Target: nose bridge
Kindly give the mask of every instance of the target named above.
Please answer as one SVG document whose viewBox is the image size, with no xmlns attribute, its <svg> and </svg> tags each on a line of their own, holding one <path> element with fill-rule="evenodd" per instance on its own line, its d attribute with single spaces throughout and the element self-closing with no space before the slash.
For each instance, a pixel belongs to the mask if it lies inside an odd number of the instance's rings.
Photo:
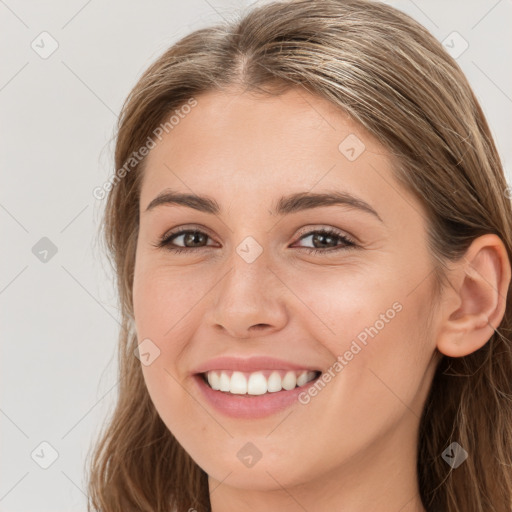
<svg viewBox="0 0 512 512">
<path fill-rule="evenodd" d="M 252 236 L 245 236 L 239 244 L 234 246 L 232 254 L 226 261 L 227 264 L 221 280 L 215 288 L 212 314 L 214 323 L 222 326 L 233 336 L 242 338 L 249 336 L 249 329 L 255 325 L 276 328 L 281 328 L 286 319 L 285 309 L 280 299 L 281 294 L 278 289 L 282 285 L 270 269 L 271 264 L 269 249 L 261 244 Z"/>
<path fill-rule="evenodd" d="M 234 249 L 229 259 L 229 266 L 230 270 L 225 279 L 223 294 L 232 293 L 236 294 L 240 293 L 245 300 L 252 300 L 251 294 L 255 292 L 257 297 L 264 298 L 265 294 L 265 287 L 270 292 L 269 285 L 268 274 L 272 274 L 269 268 L 269 249 L 261 244 L 252 236 L 246 236 L 242 240 Z M 248 294 L 247 298 L 244 294 Z"/>
</svg>

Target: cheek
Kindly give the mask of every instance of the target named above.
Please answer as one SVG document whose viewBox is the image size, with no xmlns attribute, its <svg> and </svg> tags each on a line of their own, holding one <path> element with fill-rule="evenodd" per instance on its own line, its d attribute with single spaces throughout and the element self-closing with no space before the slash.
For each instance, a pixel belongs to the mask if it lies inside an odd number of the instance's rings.
<svg viewBox="0 0 512 512">
<path fill-rule="evenodd" d="M 356 337 L 368 326 L 379 320 L 379 315 L 390 309 L 388 316 L 395 317 L 395 311 L 392 307 L 399 296 L 395 279 L 389 274 L 383 274 L 376 265 L 364 265 L 347 259 L 342 266 L 296 270 L 282 271 L 283 281 L 288 284 L 291 291 L 286 303 L 293 309 L 297 319 L 305 322 L 304 326 L 320 342 L 328 347 L 333 355 L 344 351 L 348 342 Z"/>
<path fill-rule="evenodd" d="M 189 269 L 171 268 L 162 265 L 144 266 L 142 262 L 139 267 L 135 269 L 133 292 L 134 313 L 139 339 L 143 337 L 153 338 L 162 342 L 167 339 L 179 340 L 179 334 L 190 321 L 187 317 L 207 291 L 206 284 L 195 276 L 194 272 Z"/>
<path fill-rule="evenodd" d="M 353 311 L 353 316 L 344 316 L 347 327 L 346 334 L 341 335 L 337 350 L 342 357 L 341 379 L 334 379 L 338 403 L 344 405 L 334 413 L 339 421 L 346 421 L 344 410 L 351 410 L 348 431 L 359 432 L 360 441 L 384 432 L 403 417 L 408 417 L 414 421 L 413 413 L 419 419 L 430 379 L 426 378 L 433 350 L 425 326 L 426 308 L 431 307 L 424 291 L 419 289 L 412 294 L 400 285 L 389 283 L 389 288 L 379 292 L 379 298 L 370 303 L 364 310 Z"/>
<path fill-rule="evenodd" d="M 134 314 L 139 344 L 151 340 L 153 349 L 157 354 L 150 364 L 141 366 L 145 383 L 152 401 L 162 420 L 173 434 L 188 445 L 192 440 L 202 439 L 201 430 L 202 426 L 191 412 L 191 408 L 197 407 L 196 402 L 192 400 L 185 390 L 184 374 L 180 362 L 193 333 L 197 319 L 193 318 L 194 306 L 205 292 L 199 289 L 199 282 L 191 282 L 191 278 L 194 274 L 160 266 L 144 267 L 140 264 L 135 273 L 133 291 Z M 187 411 L 187 414 L 176 414 L 176 411 Z"/>
<path fill-rule="evenodd" d="M 351 404 L 353 427 L 357 429 L 357 424 L 365 420 L 372 411 L 394 411 L 398 414 L 403 411 L 403 405 L 397 396 L 406 403 L 414 403 L 433 350 L 425 328 L 425 320 L 430 306 L 429 281 L 424 279 L 425 274 L 409 262 L 409 268 L 395 268 L 389 263 L 382 272 L 383 266 L 367 267 L 363 270 L 354 266 L 334 269 L 330 272 L 317 272 L 314 276 L 306 274 L 300 279 L 295 278 L 293 289 L 295 295 L 303 299 L 301 326 L 315 337 L 332 354 L 333 364 L 330 368 L 334 378 L 327 384 L 337 394 L 336 401 L 340 404 Z M 348 421 L 343 410 L 334 408 L 326 415 L 344 422 Z"/>
<path fill-rule="evenodd" d="M 195 297 L 201 293 L 197 286 L 193 286 L 188 275 L 175 269 L 171 270 L 165 266 L 145 265 L 144 259 L 140 259 L 135 270 L 133 290 L 134 315 L 138 342 L 141 346 L 147 346 L 151 356 L 151 364 L 144 364 L 143 357 L 141 360 L 143 375 L 152 400 L 168 427 L 174 429 L 172 417 L 165 417 L 167 410 L 184 410 L 187 406 L 182 386 L 183 373 L 179 361 L 192 335 L 193 322 L 191 324 L 193 305 L 199 301 Z"/>
</svg>

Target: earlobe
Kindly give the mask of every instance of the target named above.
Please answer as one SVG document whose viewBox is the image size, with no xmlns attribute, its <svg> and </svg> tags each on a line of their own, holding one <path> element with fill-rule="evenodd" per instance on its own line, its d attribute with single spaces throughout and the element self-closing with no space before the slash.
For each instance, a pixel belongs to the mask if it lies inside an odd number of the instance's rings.
<svg viewBox="0 0 512 512">
<path fill-rule="evenodd" d="M 453 287 L 445 292 L 451 296 L 444 304 L 443 320 L 438 334 L 437 347 L 440 352 L 449 357 L 462 357 L 474 352 L 486 344 L 500 324 L 505 312 L 507 295 L 511 277 L 511 267 L 505 246 L 499 237 L 493 234 L 486 234 L 474 240 L 464 256 L 457 263 L 451 280 Z"/>
</svg>

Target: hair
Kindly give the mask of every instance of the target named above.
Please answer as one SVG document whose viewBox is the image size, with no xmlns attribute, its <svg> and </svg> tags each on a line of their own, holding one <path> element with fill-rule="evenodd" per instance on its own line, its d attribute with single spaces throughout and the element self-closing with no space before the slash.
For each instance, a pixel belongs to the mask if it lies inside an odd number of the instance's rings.
<svg viewBox="0 0 512 512">
<path fill-rule="evenodd" d="M 394 160 L 394 176 L 426 208 L 428 245 L 440 292 L 446 280 L 446 264 L 460 259 L 475 238 L 491 232 L 500 237 L 512 261 L 512 209 L 503 168 L 483 111 L 459 65 L 424 27 L 403 12 L 382 3 L 366 0 L 291 0 L 262 4 L 228 22 L 194 31 L 173 44 L 144 72 L 126 99 L 118 121 L 115 154 L 115 169 L 126 168 L 126 163 L 173 111 L 202 93 L 235 87 L 242 91 L 276 96 L 295 86 L 326 99 L 355 120 L 388 149 Z M 88 475 L 89 508 L 103 512 L 210 510 L 207 474 L 195 463 L 163 423 L 150 398 L 134 350 L 138 343 L 134 327 L 132 289 L 139 220 L 139 196 L 145 158 L 110 187 L 104 211 L 103 238 L 116 280 L 122 316 L 118 355 L 120 387 L 116 407 L 95 443 Z M 420 421 L 417 458 L 418 481 L 422 503 L 428 512 L 510 512 L 512 505 L 512 306 L 509 282 L 504 317 L 484 346 L 466 357 L 453 358 L 443 355 L 439 361 Z M 468 458 L 456 470 L 443 461 L 442 452 L 454 441 L 468 451 Z"/>
</svg>

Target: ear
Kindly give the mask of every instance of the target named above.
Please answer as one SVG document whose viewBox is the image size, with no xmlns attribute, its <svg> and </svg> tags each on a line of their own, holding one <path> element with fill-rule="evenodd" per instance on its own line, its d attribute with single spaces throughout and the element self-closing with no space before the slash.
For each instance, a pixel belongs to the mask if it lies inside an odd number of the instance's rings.
<svg viewBox="0 0 512 512">
<path fill-rule="evenodd" d="M 456 264 L 454 272 L 450 272 L 452 288 L 445 290 L 446 299 L 442 304 L 442 318 L 438 333 L 437 348 L 442 354 L 452 357 L 462 357 L 474 352 L 487 343 L 502 320 L 506 309 L 506 299 L 511 277 L 511 267 L 505 246 L 499 237 L 493 234 L 486 234 L 474 240 L 464 255 Z"/>
</svg>

